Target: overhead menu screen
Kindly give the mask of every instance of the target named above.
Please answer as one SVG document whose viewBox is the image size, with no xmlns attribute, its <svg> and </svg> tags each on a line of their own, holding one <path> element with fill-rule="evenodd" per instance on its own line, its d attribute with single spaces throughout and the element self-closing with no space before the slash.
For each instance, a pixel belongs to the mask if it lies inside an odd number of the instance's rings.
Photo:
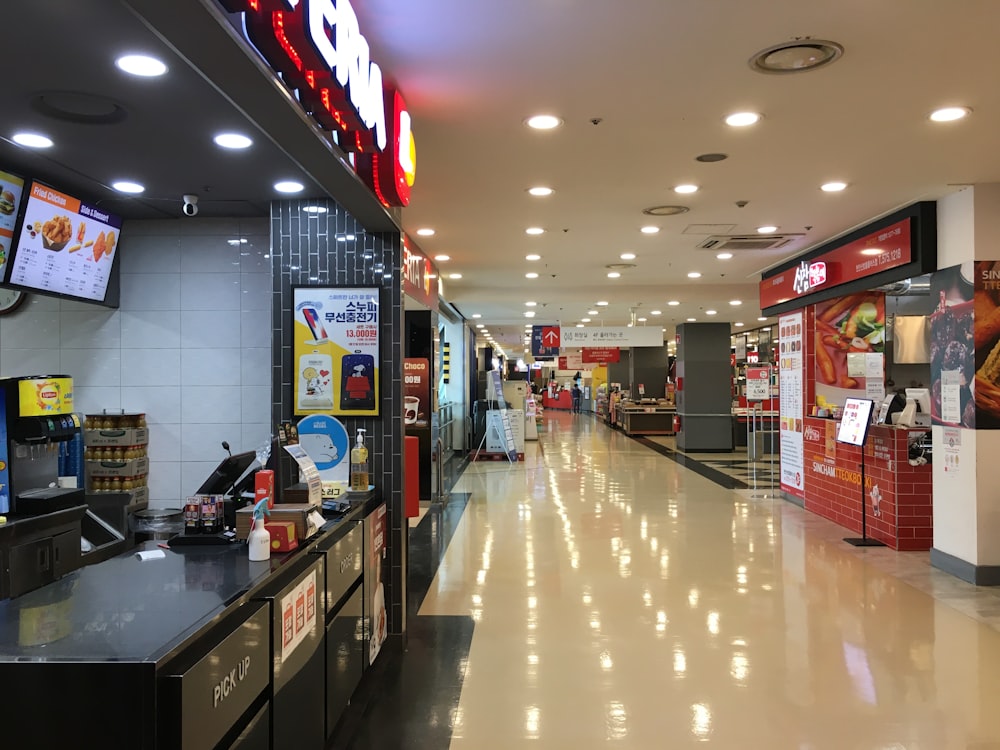
<svg viewBox="0 0 1000 750">
<path fill-rule="evenodd" d="M 41 292 L 104 303 L 114 263 L 122 220 L 80 200 L 34 181 L 30 187 L 21 230 L 18 236 L 7 279 L 9 284 Z"/>
<path fill-rule="evenodd" d="M 0 170 L 0 282 L 4 277 L 7 260 L 11 253 L 16 220 L 24 187 L 24 180 L 17 176 Z"/>
</svg>

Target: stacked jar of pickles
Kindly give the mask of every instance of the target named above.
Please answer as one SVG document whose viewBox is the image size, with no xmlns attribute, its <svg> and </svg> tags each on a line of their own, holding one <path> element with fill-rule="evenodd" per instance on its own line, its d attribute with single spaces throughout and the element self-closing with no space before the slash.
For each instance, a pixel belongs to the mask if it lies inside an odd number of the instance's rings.
<svg viewBox="0 0 1000 750">
<path fill-rule="evenodd" d="M 129 492 L 135 496 L 135 501 L 148 500 L 148 431 L 145 414 L 95 414 L 85 415 L 84 424 L 85 464 L 86 468 L 87 490 L 92 493 L 112 493 Z"/>
</svg>

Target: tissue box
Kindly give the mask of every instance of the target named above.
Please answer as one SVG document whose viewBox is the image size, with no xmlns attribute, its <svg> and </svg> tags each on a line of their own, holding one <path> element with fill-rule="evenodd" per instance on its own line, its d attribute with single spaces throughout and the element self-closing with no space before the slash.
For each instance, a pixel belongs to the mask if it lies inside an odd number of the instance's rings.
<svg viewBox="0 0 1000 750">
<path fill-rule="evenodd" d="M 298 548 L 298 541 L 296 537 L 295 523 L 291 521 L 265 521 L 265 529 L 270 533 L 271 541 L 271 552 L 286 552 L 294 550 Z"/>
</svg>

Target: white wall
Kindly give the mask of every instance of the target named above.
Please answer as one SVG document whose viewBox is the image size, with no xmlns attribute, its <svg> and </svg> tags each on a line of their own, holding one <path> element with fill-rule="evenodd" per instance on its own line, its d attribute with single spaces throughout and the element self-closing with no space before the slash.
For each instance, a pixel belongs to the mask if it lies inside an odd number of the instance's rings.
<svg viewBox="0 0 1000 750">
<path fill-rule="evenodd" d="M 63 372 L 74 377 L 77 411 L 91 413 L 107 409 L 145 412 L 150 426 L 150 491 L 152 507 L 176 506 L 184 496 L 191 494 L 225 455 L 219 443 L 227 439 L 233 451 L 253 449 L 270 435 L 271 373 L 271 282 L 268 220 L 183 219 L 153 222 L 127 222 L 121 233 L 121 307 L 117 310 L 33 295 L 16 313 L 0 318 L 0 376 Z"/>
</svg>

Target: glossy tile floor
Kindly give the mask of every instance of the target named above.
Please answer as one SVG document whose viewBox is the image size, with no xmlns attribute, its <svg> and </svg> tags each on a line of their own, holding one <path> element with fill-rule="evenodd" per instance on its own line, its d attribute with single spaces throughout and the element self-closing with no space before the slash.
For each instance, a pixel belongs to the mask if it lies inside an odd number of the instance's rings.
<svg viewBox="0 0 1000 750">
<path fill-rule="evenodd" d="M 749 489 L 730 489 L 586 416 L 550 412 L 540 448 L 529 444 L 524 464 L 474 463 L 455 486 L 464 504 L 414 619 L 418 659 L 441 659 L 462 674 L 461 684 L 426 682 L 419 716 L 408 717 L 396 747 L 466 750 L 529 748 L 716 748 L 814 750 L 983 750 L 1000 748 L 1000 596 L 992 589 L 977 589 L 929 567 L 926 554 L 855 548 L 841 541 L 846 531 L 785 501 Z M 452 642 L 438 634 L 425 643 L 427 623 L 459 623 L 472 621 Z"/>
</svg>

